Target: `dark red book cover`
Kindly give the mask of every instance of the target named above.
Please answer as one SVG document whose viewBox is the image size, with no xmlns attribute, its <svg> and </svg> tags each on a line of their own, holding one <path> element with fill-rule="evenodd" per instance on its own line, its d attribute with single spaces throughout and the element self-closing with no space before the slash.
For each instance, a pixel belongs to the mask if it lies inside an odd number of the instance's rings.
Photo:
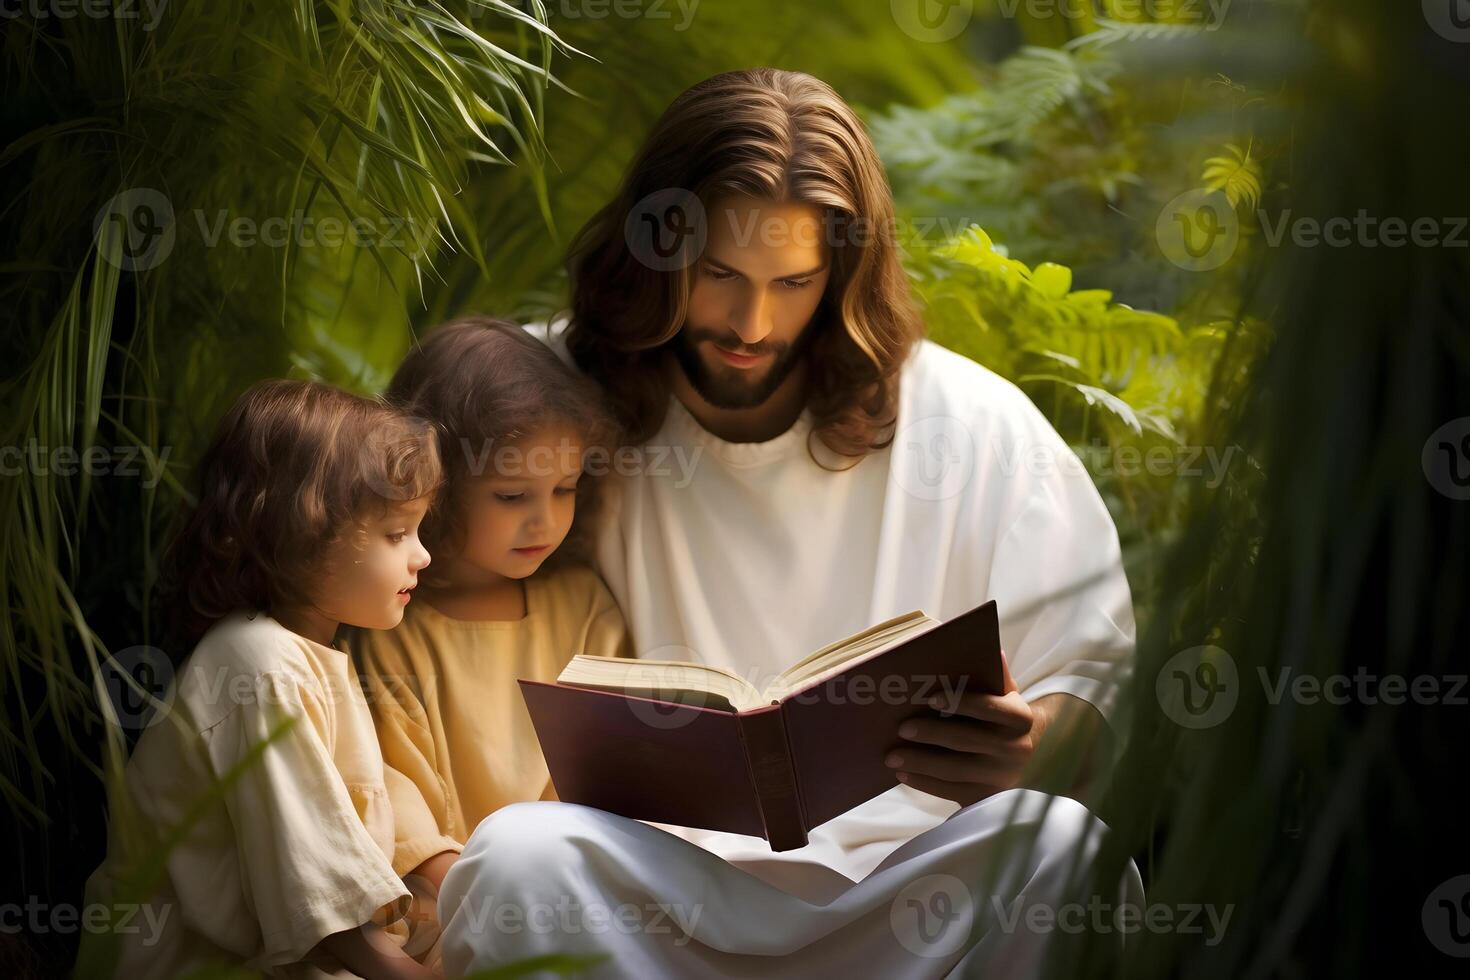
<svg viewBox="0 0 1470 980">
<path fill-rule="evenodd" d="M 996 604 L 992 600 L 773 704 L 737 713 L 559 684 L 519 680 L 558 798 L 640 820 L 765 837 L 777 852 L 805 845 L 810 830 L 899 784 L 883 758 L 901 743 L 896 730 L 906 718 L 933 714 L 925 700 L 958 692 L 1004 693 Z"/>
</svg>

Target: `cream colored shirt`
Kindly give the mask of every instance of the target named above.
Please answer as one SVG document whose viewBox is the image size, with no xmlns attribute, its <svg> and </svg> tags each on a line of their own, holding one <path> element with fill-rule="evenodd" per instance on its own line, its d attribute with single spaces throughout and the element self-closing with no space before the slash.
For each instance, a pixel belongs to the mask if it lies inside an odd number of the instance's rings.
<svg viewBox="0 0 1470 980">
<path fill-rule="evenodd" d="M 394 869 L 402 876 L 436 853 L 460 850 L 477 824 L 496 809 L 514 802 L 541 799 L 550 786 L 549 775 L 517 678 L 553 681 L 573 655 L 632 656 L 621 611 L 595 571 L 583 566 L 571 566 L 526 579 L 526 616 L 518 621 L 469 621 L 450 618 L 419 597 L 412 600 L 400 625 L 392 631 L 358 631 L 350 640 L 369 695 L 388 775 L 397 829 Z"/>
<path fill-rule="evenodd" d="M 107 859 L 88 882 L 89 901 L 123 902 L 130 893 L 130 871 L 160 853 L 166 836 L 182 827 L 148 904 L 155 914 L 133 916 L 132 931 L 119 930 L 118 977 L 179 976 L 208 961 L 243 966 L 278 977 L 350 976 L 332 961 L 298 962 L 326 936 L 369 922 L 399 920 L 407 908 L 408 892 L 392 868 L 393 818 L 372 720 L 348 653 L 296 635 L 263 612 L 228 615 L 209 630 L 180 669 L 169 703 L 140 738 L 124 772 L 125 806 L 113 806 Z"/>
</svg>

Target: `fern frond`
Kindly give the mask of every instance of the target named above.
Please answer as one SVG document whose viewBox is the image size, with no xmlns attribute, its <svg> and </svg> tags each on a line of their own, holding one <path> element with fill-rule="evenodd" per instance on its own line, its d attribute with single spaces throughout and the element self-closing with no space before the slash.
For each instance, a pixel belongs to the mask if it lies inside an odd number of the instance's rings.
<svg viewBox="0 0 1470 980">
<path fill-rule="evenodd" d="M 1098 18 L 1095 22 L 1098 28 L 1073 39 L 1063 47 L 1072 51 L 1083 49 L 1098 49 L 1121 43 L 1156 42 L 1175 42 L 1199 37 L 1208 33 L 1212 28 L 1200 25 L 1148 22 L 1144 23 L 1130 23 L 1107 18 Z"/>
<path fill-rule="evenodd" d="M 1259 201 L 1262 189 L 1262 172 L 1259 163 L 1250 156 L 1250 148 L 1243 150 L 1234 144 L 1225 144 L 1226 154 L 1212 157 L 1205 161 L 1202 177 L 1206 191 L 1223 191 L 1230 205 L 1237 208 L 1242 202 L 1249 208 L 1254 208 Z"/>
</svg>

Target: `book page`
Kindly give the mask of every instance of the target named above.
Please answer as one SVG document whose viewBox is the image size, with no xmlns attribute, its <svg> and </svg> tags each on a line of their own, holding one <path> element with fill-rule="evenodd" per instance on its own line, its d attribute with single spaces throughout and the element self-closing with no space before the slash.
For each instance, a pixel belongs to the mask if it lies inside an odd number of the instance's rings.
<svg viewBox="0 0 1470 980">
<path fill-rule="evenodd" d="M 557 678 L 558 683 L 645 698 L 724 710 L 741 711 L 778 701 L 792 693 L 811 686 L 883 652 L 940 623 L 917 609 L 883 622 L 817 650 L 778 675 L 761 691 L 734 673 L 715 666 L 688 662 L 640 660 L 580 654 L 575 655 Z"/>
<path fill-rule="evenodd" d="M 716 666 L 686 662 L 643 660 L 577 654 L 556 678 L 558 683 L 609 691 L 634 696 L 725 710 L 741 710 L 761 703 L 761 693 L 739 676 Z"/>
<path fill-rule="evenodd" d="M 878 624 L 862 632 L 822 648 L 786 670 L 768 685 L 762 693 L 762 703 L 776 702 L 792 693 L 811 686 L 898 645 L 941 623 L 919 610 L 914 610 Z"/>
</svg>

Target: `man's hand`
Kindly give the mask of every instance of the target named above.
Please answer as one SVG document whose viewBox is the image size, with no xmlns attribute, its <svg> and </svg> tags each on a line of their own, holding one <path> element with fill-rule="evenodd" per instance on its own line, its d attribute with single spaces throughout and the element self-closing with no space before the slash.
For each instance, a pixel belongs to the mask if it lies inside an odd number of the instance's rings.
<svg viewBox="0 0 1470 980">
<path fill-rule="evenodd" d="M 1002 653 L 1004 695 L 961 692 L 953 705 L 946 696 L 929 700 L 937 715 L 911 718 L 900 724 L 898 735 L 906 741 L 888 752 L 885 762 L 897 771 L 898 780 L 919 790 L 966 805 L 1022 784 L 1047 730 L 1060 712 L 1070 717 L 1059 734 L 1072 743 L 1078 720 L 1089 721 L 1097 713 L 1084 702 L 1065 694 L 1047 695 L 1030 704 L 1023 700 Z"/>
</svg>

